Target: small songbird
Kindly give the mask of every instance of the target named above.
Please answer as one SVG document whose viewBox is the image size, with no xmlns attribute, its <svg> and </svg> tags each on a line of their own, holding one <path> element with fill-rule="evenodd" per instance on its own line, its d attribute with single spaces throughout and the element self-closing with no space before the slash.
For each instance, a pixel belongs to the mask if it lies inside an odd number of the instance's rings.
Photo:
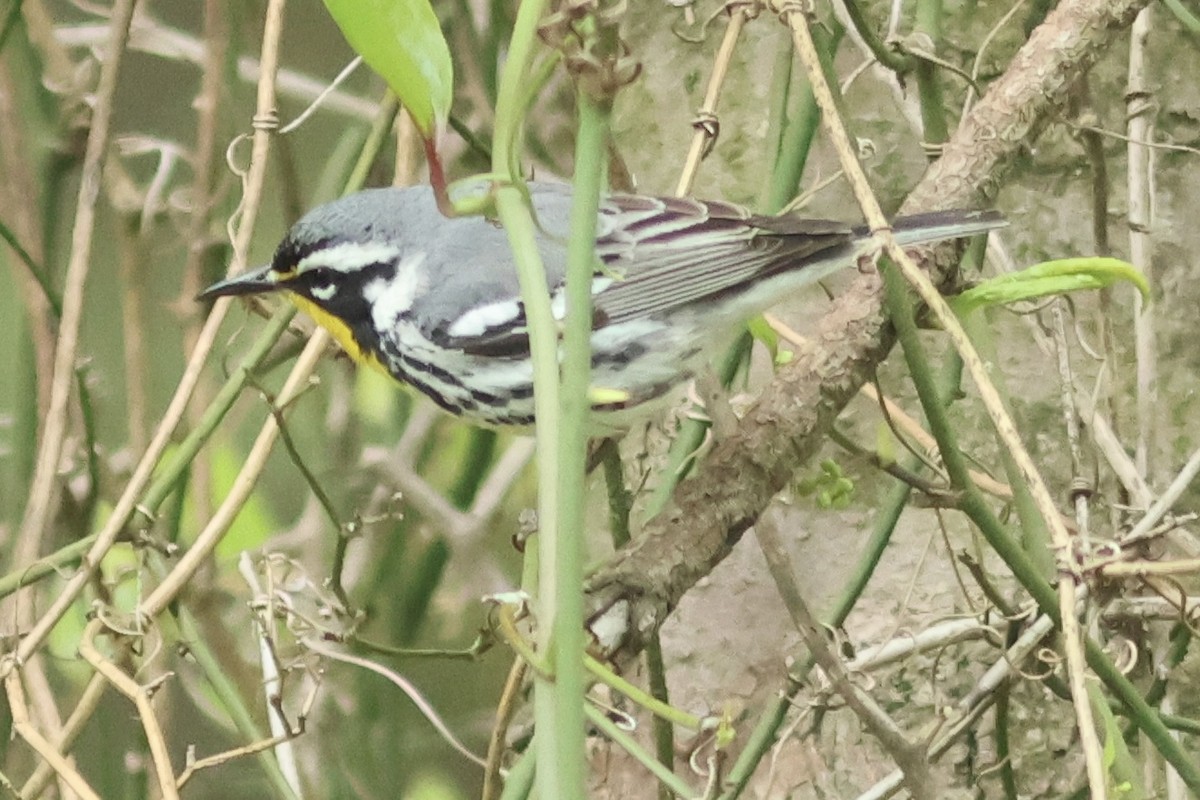
<svg viewBox="0 0 1200 800">
<path fill-rule="evenodd" d="M 534 419 L 532 371 L 526 317 L 506 232 L 485 217 L 443 217 L 429 187 L 370 189 L 313 209 L 291 228 L 268 266 L 217 283 L 200 294 L 200 299 L 283 291 L 327 330 L 356 361 L 364 362 L 419 390 L 446 410 L 476 422 L 493 425 L 530 425 Z M 870 249 L 868 229 L 833 221 L 804 218 L 793 214 L 759 215 L 731 203 L 615 194 L 601 200 L 596 241 L 597 266 L 591 281 L 593 316 L 591 335 L 593 407 L 601 427 L 619 428 L 626 411 L 660 397 L 702 368 L 713 344 L 720 344 L 739 324 L 799 289 L 857 262 Z M 569 186 L 530 183 L 530 197 L 538 226 L 537 245 L 545 268 L 554 316 L 561 321 L 565 313 L 564 279 L 571 198 Z M 901 246 L 969 236 L 1004 226 L 1002 217 L 993 211 L 945 211 L 896 219 L 893 232 Z"/>
</svg>

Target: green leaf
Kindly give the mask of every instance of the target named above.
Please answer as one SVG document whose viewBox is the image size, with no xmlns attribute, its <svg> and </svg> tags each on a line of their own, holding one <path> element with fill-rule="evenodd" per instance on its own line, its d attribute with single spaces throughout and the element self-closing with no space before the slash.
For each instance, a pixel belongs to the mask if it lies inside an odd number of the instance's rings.
<svg viewBox="0 0 1200 800">
<path fill-rule="evenodd" d="M 1000 305 L 1081 290 L 1105 288 L 1120 280 L 1125 280 L 1134 284 L 1145 299 L 1149 300 L 1149 287 L 1144 275 L 1134 266 L 1118 259 L 1097 257 L 1058 260 L 1041 263 L 1022 271 L 992 278 L 966 291 L 951 301 L 951 305 L 960 316 L 965 316 L 982 307 Z"/>
<path fill-rule="evenodd" d="M 768 350 L 774 363 L 778 357 L 779 351 L 779 337 L 775 330 L 761 314 L 745 322 L 747 329 L 754 339 L 762 343 Z"/>
<path fill-rule="evenodd" d="M 452 100 L 453 72 L 449 49 L 429 0 L 325 0 L 325 4 L 350 45 L 385 81 L 411 115 L 418 129 L 426 140 L 432 140 L 446 125 Z"/>
<path fill-rule="evenodd" d="M 820 464 L 820 468 L 824 474 L 832 478 L 840 478 L 842 475 L 842 471 L 838 462 L 832 459 L 823 459 Z"/>
</svg>

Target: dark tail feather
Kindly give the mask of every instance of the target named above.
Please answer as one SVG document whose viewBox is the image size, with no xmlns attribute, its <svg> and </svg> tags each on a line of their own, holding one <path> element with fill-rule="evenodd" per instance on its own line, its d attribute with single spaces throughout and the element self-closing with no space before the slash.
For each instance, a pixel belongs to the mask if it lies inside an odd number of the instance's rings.
<svg viewBox="0 0 1200 800">
<path fill-rule="evenodd" d="M 972 236 L 1006 226 L 1007 222 L 1000 213 L 994 210 L 946 210 L 919 214 L 898 218 L 892 222 L 893 232 L 899 244 L 907 245 Z M 867 229 L 864 225 L 855 229 L 855 234 L 867 234 Z"/>
</svg>

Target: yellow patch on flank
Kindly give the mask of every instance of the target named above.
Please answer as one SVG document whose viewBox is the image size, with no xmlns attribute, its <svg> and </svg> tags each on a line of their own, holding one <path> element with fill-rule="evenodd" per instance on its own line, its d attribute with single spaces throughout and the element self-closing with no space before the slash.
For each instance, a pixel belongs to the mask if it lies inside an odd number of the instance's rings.
<svg viewBox="0 0 1200 800">
<path fill-rule="evenodd" d="M 614 388 L 595 386 L 591 386 L 588 390 L 588 399 L 591 404 L 597 406 L 613 405 L 628 402 L 631 397 L 630 392 L 623 390 Z"/>
<path fill-rule="evenodd" d="M 347 354 L 357 363 L 369 366 L 386 375 L 391 375 L 375 353 L 363 350 L 355 339 L 348 325 L 341 319 L 327 312 L 311 300 L 289 291 L 288 296 L 297 308 L 312 318 L 316 323 L 329 332 Z"/>
</svg>

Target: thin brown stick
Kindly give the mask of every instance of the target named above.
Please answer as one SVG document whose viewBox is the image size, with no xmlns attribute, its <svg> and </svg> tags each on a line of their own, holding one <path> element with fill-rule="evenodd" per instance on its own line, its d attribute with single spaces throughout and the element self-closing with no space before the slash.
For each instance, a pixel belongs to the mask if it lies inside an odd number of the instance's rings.
<svg viewBox="0 0 1200 800">
<path fill-rule="evenodd" d="M 91 718 L 104 694 L 107 682 L 103 676 L 94 673 L 85 688 L 83 693 L 63 727 L 59 737 L 54 740 L 53 746 L 57 753 L 68 753 L 87 721 Z M 19 790 L 22 798 L 36 798 L 41 794 L 55 773 L 50 763 L 44 760 L 36 768 Z"/>
<path fill-rule="evenodd" d="M 169 405 L 147 451 L 140 461 L 109 519 L 84 558 L 78 571 L 66 584 L 59 595 L 22 641 L 16 652 L 16 663 L 22 662 L 40 647 L 52 628 L 79 596 L 94 570 L 132 516 L 137 503 L 186 408 L 231 302 L 225 297 L 215 303 Z M 278 62 L 284 0 L 272 0 L 267 9 L 262 52 L 263 73 L 259 84 L 256 120 L 265 121 L 256 128 L 249 171 L 246 178 L 241 225 L 238 231 L 232 270 L 244 268 L 245 256 L 263 194 L 271 127 L 264 122 L 273 115 L 275 101 L 273 78 Z"/>
<path fill-rule="evenodd" d="M 1098 570 L 1102 575 L 1109 578 L 1180 575 L 1200 572 L 1200 558 L 1191 558 L 1166 561 L 1147 561 L 1117 562 L 1105 565 Z"/>
<path fill-rule="evenodd" d="M 199 94 L 195 100 L 197 133 L 191 161 L 193 174 L 186 245 L 187 249 L 179 295 L 175 305 L 184 323 L 183 341 L 185 354 L 195 352 L 204 327 L 201 307 L 193 301 L 202 288 L 204 260 L 216 242 L 210 228 L 217 195 L 218 133 L 224 93 L 229 36 L 226 4 L 221 0 L 204 0 L 204 50 Z M 191 466 L 191 492 L 196 520 L 205 520 L 211 515 L 212 460 L 201 454 Z M 192 404 L 189 420 L 192 425 L 198 422 L 212 395 L 211 382 L 202 378 L 195 391 L 196 402 Z"/>
<path fill-rule="evenodd" d="M 859 393 L 876 405 L 882 403 L 893 423 L 928 453 L 937 453 L 936 439 L 923 428 L 921 424 L 890 398 L 879 394 L 875 385 L 867 381 L 861 386 Z M 1005 500 L 1011 500 L 1013 496 L 1011 487 L 981 472 L 972 470 L 970 474 L 973 482 L 984 492 Z M 806 339 L 768 311 L 763 316 L 776 332 L 788 342 L 798 347 L 806 346 Z"/>
<path fill-rule="evenodd" d="M 94 638 L 103 632 L 104 623 L 99 619 L 94 619 L 85 629 L 79 644 L 79 655 L 122 694 L 134 703 L 138 711 L 138 716 L 147 740 L 161 796 L 167 800 L 178 800 L 179 796 L 166 742 L 148 694 L 144 688 L 126 674 L 116 665 L 106 659 L 95 647 Z"/>
<path fill-rule="evenodd" d="M 272 414 L 267 417 L 231 488 L 213 517 L 197 537 L 192 545 L 150 595 L 142 603 L 140 611 L 149 618 L 157 616 L 171 603 L 199 568 L 206 561 L 229 528 L 254 489 L 279 434 L 277 418 Z M 297 360 L 278 397 L 278 405 L 285 408 L 301 392 L 307 388 L 309 377 L 331 339 L 323 329 L 314 334 Z"/>
<path fill-rule="evenodd" d="M 521 688 L 528 666 L 524 658 L 517 656 L 513 661 L 500 696 L 500 701 L 497 707 L 496 720 L 489 738 L 485 769 L 483 790 L 481 796 L 482 800 L 494 800 L 499 796 L 503 786 L 501 778 L 501 766 L 506 746 L 506 735 L 517 708 Z"/>
<path fill-rule="evenodd" d="M 1145 273 L 1150 272 L 1153 255 L 1152 231 L 1154 206 L 1153 189 L 1153 151 L 1143 143 L 1153 140 L 1153 121 L 1156 111 L 1147 73 L 1146 48 L 1151 29 L 1151 6 L 1138 13 L 1131 30 L 1128 74 L 1127 109 L 1129 143 L 1127 147 L 1129 198 L 1130 262 Z M 1135 444 L 1135 460 L 1140 475 L 1149 481 L 1150 458 L 1157 450 L 1158 417 L 1157 397 L 1158 386 L 1156 336 L 1153 309 L 1147 305 L 1139 292 L 1134 291 L 1137 438 Z"/>
<path fill-rule="evenodd" d="M 14 731 L 31 746 L 56 774 L 60 776 L 82 800 L 100 800 L 99 796 L 58 750 L 42 736 L 30 720 L 19 673 L 12 670 L 4 679 L 6 692 Z"/>
<path fill-rule="evenodd" d="M 69 423 L 68 407 L 74 380 L 83 310 L 85 284 L 90 270 L 97 201 L 100 189 L 103 166 L 107 156 L 114 102 L 122 61 L 136 0 L 117 0 L 112 10 L 106 47 L 95 97 L 94 112 L 81 172 L 69 258 L 65 278 L 59 334 L 56 346 L 49 404 L 25 511 L 17 538 L 22 541 L 41 541 L 48 527 L 59 467 Z"/>
<path fill-rule="evenodd" d="M 131 31 L 130 50 L 183 65 L 202 67 L 209 56 L 208 44 L 187 31 L 162 23 L 144 9 L 136 17 Z M 304 104 L 311 103 L 324 93 L 328 86 L 328 80 L 290 69 L 277 69 L 275 81 L 280 96 Z M 377 101 L 342 91 L 334 91 L 323 100 L 322 109 L 354 121 L 370 122 L 378 113 Z M 58 47 L 93 49 L 103 43 L 103 26 L 84 24 L 52 26 L 51 41 Z M 232 66 L 238 79 L 249 84 L 256 84 L 263 79 L 264 63 L 258 58 L 243 54 Z M 21 10 L 26 18 L 39 4 L 32 3 Z M 68 80 L 58 80 L 53 85 L 67 85 Z M 227 58 L 222 64 L 222 74 L 226 75 L 224 67 L 230 63 Z"/>
<path fill-rule="evenodd" d="M 698 109 L 693 125 L 695 129 L 686 159 L 675 191 L 675 195 L 684 196 L 690 193 L 701 162 L 711 150 L 719 134 L 719 120 L 716 113 L 718 101 L 724 84 L 736 45 L 745 24 L 758 9 L 755 2 L 729 3 L 730 19 L 715 60 L 702 106 Z"/>
<path fill-rule="evenodd" d="M 189 762 L 176 781 L 176 788 L 181 790 L 188 781 L 203 769 L 219 766 L 239 758 L 258 753 L 273 748 L 286 742 L 293 738 L 291 734 L 287 733 L 272 737 Z"/>
<path fill-rule="evenodd" d="M 46 672 L 46 657 L 42 654 L 37 654 L 23 665 L 24 686 L 32 703 L 31 709 L 40 731 L 44 733 L 47 739 L 56 745 L 65 738 L 65 728 L 54 692 Z M 58 776 L 59 794 L 70 798 L 70 793 L 63 793 L 66 786 L 63 776 Z M 57 747 L 71 765 L 76 766 L 63 747 Z M 54 773 L 49 770 L 47 778 Z"/>
<path fill-rule="evenodd" d="M 830 680 L 831 686 L 901 769 L 906 787 L 914 798 L 935 798 L 939 793 L 922 745 L 910 741 L 896 723 L 873 700 L 854 685 L 844 664 L 830 645 L 826 630 L 811 611 L 796 582 L 794 567 L 785 547 L 778 506 L 769 509 L 760 518 L 755 528 L 755 534 L 783 603 L 813 658 Z"/>
</svg>

